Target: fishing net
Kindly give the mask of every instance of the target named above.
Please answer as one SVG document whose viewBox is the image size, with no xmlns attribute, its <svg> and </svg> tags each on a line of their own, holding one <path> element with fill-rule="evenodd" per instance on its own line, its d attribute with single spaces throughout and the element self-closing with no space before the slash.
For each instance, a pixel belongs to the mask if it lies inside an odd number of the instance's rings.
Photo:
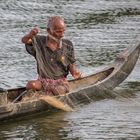
<svg viewBox="0 0 140 140">
<path fill-rule="evenodd" d="M 42 53 L 41 49 L 38 44 L 36 39 L 34 36 L 33 41 L 33 46 L 35 50 L 36 54 L 36 59 L 38 66 L 38 72 L 40 73 L 44 73 L 44 75 L 45 75 L 49 78 L 51 78 L 55 75 L 51 74 L 53 73 L 51 72 L 47 69 L 45 64 L 49 62 L 47 61 L 46 61 L 43 54 Z"/>
<path fill-rule="evenodd" d="M 70 61 L 66 59 L 68 58 L 71 59 L 69 55 L 72 53 L 67 50 L 65 49 L 67 48 L 63 46 L 63 48 L 58 50 L 55 54 L 55 60 L 51 62 L 49 54 L 50 53 L 48 49 L 46 49 L 47 45 L 48 38 L 45 36 L 43 36 L 43 39 L 38 36 L 37 36 L 33 38 L 33 45 L 36 55 L 35 53 L 35 57 L 37 62 L 38 71 L 39 75 L 39 79 L 43 84 L 44 90 L 47 91 L 47 94 L 51 94 L 58 95 L 61 93 L 61 94 L 65 94 L 65 93 L 69 92 L 69 86 L 68 82 L 65 77 L 64 74 L 67 74 L 67 71 L 65 71 L 65 67 L 66 69 L 70 63 Z M 59 46 L 57 47 L 61 48 L 62 46 L 62 39 L 60 39 L 59 42 L 57 42 Z M 60 63 L 60 60 L 62 56 L 67 57 L 63 62 L 63 59 Z M 65 42 L 63 40 L 63 45 L 69 45 L 64 43 L 68 43 L 66 42 Z M 69 47 L 66 47 L 69 48 L 73 48 L 73 46 Z M 50 52 L 53 54 L 53 51 Z M 46 41 L 43 40 L 47 39 L 46 40 Z M 56 67 L 53 66 L 57 65 L 56 66 Z M 59 77 L 58 79 L 56 78 Z M 62 74 L 62 78 L 61 76 Z M 61 54 L 58 54 L 59 53 Z M 46 56 L 47 55 L 49 56 Z M 47 59 L 48 58 L 50 59 Z"/>
</svg>

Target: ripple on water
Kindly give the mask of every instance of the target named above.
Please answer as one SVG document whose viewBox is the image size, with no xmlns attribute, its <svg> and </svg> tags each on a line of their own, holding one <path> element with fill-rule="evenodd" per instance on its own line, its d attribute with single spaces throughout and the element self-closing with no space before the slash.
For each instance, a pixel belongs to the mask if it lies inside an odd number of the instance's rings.
<svg viewBox="0 0 140 140">
<path fill-rule="evenodd" d="M 80 139 L 123 139 L 127 138 L 132 139 L 139 137 L 140 123 L 139 117 L 140 115 L 140 111 L 137 110 L 140 106 L 139 102 L 135 100 L 126 100 L 122 102 L 123 101 L 113 100 L 107 100 L 106 98 L 106 100 L 94 103 L 90 103 L 90 105 L 84 106 L 77 111 L 66 117 L 66 119 L 68 119 L 70 123 L 71 124 L 62 131 L 68 131 L 69 133 L 68 138 L 73 138 L 77 136 Z"/>
<path fill-rule="evenodd" d="M 21 41 L 22 36 L 28 32 L 33 27 L 38 25 L 41 29 L 41 33 L 46 33 L 46 20 L 49 16 L 56 15 L 60 15 L 64 17 L 67 24 L 66 37 L 73 41 L 75 49 L 78 67 L 83 73 L 85 75 L 91 74 L 92 72 L 100 69 L 102 64 L 106 64 L 114 59 L 123 49 L 130 47 L 139 40 L 140 28 L 140 0 L 123 0 L 119 1 L 109 0 L 100 0 L 96 1 L 90 0 L 82 1 L 84 0 L 60 0 L 62 1 L 54 0 L 29 0 L 31 1 L 23 0 L 22 1 L 16 0 L 0 0 L 0 29 L 1 33 L 0 40 L 0 87 L 9 88 L 24 86 L 28 80 L 37 78 L 36 68 L 36 64 L 33 58 L 28 55 Z M 57 113 L 51 114 L 45 113 L 36 117 L 32 117 L 24 120 L 25 119 L 11 123 L 0 125 L 0 138 L 3 139 L 47 139 L 81 139 L 87 139 L 91 140 L 102 139 L 106 140 L 111 139 L 115 140 L 122 139 L 140 139 L 140 124 L 139 117 L 140 119 L 139 102 L 140 99 L 139 94 L 139 82 L 140 78 L 139 74 L 140 64 L 140 57 L 136 66 L 132 73 L 120 87 L 132 90 L 135 95 L 136 93 L 136 98 L 122 99 L 123 97 L 118 100 L 105 100 L 91 103 L 78 108 L 76 112 L 68 113 Z"/>
</svg>

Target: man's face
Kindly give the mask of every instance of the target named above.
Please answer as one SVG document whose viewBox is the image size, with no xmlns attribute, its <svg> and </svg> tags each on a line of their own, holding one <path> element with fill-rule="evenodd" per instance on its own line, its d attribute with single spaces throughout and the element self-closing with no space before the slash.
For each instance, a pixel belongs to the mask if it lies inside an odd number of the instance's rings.
<svg viewBox="0 0 140 140">
<path fill-rule="evenodd" d="M 50 29 L 50 34 L 55 37 L 55 38 L 60 39 L 64 37 L 65 27 L 65 25 L 63 21 L 58 21 L 60 22 L 56 22 L 54 28 L 52 29 Z"/>
</svg>

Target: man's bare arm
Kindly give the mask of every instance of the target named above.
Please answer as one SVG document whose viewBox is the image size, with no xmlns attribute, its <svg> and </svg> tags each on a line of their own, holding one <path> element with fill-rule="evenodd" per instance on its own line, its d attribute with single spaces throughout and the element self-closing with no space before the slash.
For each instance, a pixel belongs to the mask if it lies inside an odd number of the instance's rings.
<svg viewBox="0 0 140 140">
<path fill-rule="evenodd" d="M 82 75 L 76 68 L 76 67 L 75 63 L 71 64 L 70 65 L 70 72 L 72 76 L 76 79 L 78 79 L 82 77 Z"/>
</svg>

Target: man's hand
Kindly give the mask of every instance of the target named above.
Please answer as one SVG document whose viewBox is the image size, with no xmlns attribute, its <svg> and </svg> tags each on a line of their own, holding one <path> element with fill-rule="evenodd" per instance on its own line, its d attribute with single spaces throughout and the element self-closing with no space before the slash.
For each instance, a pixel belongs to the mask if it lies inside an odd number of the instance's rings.
<svg viewBox="0 0 140 140">
<path fill-rule="evenodd" d="M 74 78 L 77 79 L 81 78 L 82 76 L 82 75 L 79 71 L 75 71 L 73 75 Z"/>
<path fill-rule="evenodd" d="M 29 34 L 31 37 L 31 38 L 35 36 L 40 32 L 39 28 L 36 27 L 32 29 Z"/>
<path fill-rule="evenodd" d="M 36 36 L 39 32 L 39 28 L 36 27 L 32 29 L 29 34 L 25 35 L 22 39 L 22 43 L 27 44 L 32 44 L 32 40 L 34 36 Z"/>
<path fill-rule="evenodd" d="M 76 67 L 75 63 L 71 64 L 70 65 L 70 70 L 69 68 L 70 72 L 75 79 L 78 79 L 82 77 L 82 75 L 76 68 Z"/>
</svg>

